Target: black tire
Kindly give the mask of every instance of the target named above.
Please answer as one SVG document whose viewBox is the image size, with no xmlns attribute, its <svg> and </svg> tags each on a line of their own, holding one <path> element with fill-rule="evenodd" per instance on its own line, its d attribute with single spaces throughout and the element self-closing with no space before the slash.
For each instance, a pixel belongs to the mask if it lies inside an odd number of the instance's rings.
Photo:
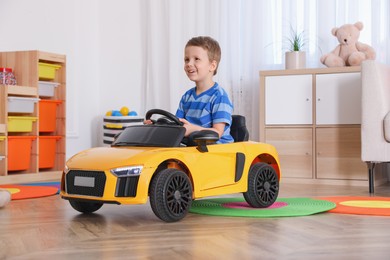
<svg viewBox="0 0 390 260">
<path fill-rule="evenodd" d="M 246 201 L 250 206 L 257 208 L 263 208 L 271 206 L 276 200 L 278 196 L 279 188 L 279 183 L 278 176 L 274 168 L 267 164 L 263 163 L 255 163 L 250 169 L 248 176 L 248 190 L 243 194 Z"/>
<path fill-rule="evenodd" d="M 91 202 L 80 201 L 74 200 L 69 200 L 70 205 L 76 210 L 82 213 L 83 213 L 87 214 L 92 213 L 100 209 L 103 205 L 103 203 Z"/>
<path fill-rule="evenodd" d="M 183 172 L 177 169 L 165 169 L 155 174 L 150 186 L 150 202 L 152 210 L 157 217 L 166 222 L 172 222 L 179 221 L 187 215 L 192 203 L 192 185 L 188 176 Z"/>
</svg>

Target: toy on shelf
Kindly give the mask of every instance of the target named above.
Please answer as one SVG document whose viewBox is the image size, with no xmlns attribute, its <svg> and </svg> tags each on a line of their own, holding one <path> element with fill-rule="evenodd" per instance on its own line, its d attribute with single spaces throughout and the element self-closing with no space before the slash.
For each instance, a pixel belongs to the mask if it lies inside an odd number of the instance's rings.
<svg viewBox="0 0 390 260">
<path fill-rule="evenodd" d="M 14 76 L 12 68 L 7 68 L 1 67 L 0 70 L 0 84 L 7 85 L 17 85 L 17 82 L 15 76 Z"/>
<path fill-rule="evenodd" d="M 359 66 L 365 60 L 375 60 L 375 50 L 370 46 L 366 44 L 362 43 L 358 41 L 360 34 L 360 32 L 363 28 L 363 23 L 359 22 L 353 24 L 346 24 L 338 28 L 333 28 L 332 33 L 337 39 L 339 43 L 333 51 L 327 54 L 323 55 L 320 59 L 321 63 L 322 63 L 328 67 Z"/>
</svg>

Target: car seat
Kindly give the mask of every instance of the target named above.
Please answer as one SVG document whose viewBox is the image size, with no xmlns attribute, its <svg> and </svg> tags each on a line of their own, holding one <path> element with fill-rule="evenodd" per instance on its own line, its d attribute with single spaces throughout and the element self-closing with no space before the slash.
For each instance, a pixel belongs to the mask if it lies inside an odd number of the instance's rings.
<svg viewBox="0 0 390 260">
<path fill-rule="evenodd" d="M 232 136 L 235 142 L 249 141 L 249 132 L 246 126 L 246 120 L 244 116 L 240 115 L 232 115 L 232 121 L 230 133 Z"/>
</svg>

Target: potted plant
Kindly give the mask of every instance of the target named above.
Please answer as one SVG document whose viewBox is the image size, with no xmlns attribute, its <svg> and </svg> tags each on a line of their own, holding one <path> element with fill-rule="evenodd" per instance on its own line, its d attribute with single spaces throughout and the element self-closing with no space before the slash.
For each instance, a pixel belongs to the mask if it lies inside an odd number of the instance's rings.
<svg viewBox="0 0 390 260">
<path fill-rule="evenodd" d="M 299 33 L 291 27 L 291 33 L 290 37 L 286 38 L 287 47 L 288 51 L 285 54 L 285 63 L 286 69 L 298 69 L 305 68 L 306 64 L 306 54 L 304 50 L 303 52 L 303 48 L 305 45 L 304 33 L 303 31 Z"/>
</svg>

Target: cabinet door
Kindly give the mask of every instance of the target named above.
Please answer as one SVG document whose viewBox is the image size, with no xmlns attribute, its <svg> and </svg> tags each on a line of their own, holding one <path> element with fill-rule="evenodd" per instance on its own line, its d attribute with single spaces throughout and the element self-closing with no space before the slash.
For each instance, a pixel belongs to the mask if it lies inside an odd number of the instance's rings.
<svg viewBox="0 0 390 260">
<path fill-rule="evenodd" d="M 361 160 L 360 127 L 347 127 L 343 128 L 317 128 L 316 132 L 317 144 L 317 178 L 322 179 L 362 180 L 367 180 L 367 170 L 365 165 Z"/>
<path fill-rule="evenodd" d="M 316 76 L 316 123 L 320 125 L 329 124 L 360 124 L 361 120 L 361 81 L 360 72 L 355 73 L 346 73 L 324 74 Z"/>
<path fill-rule="evenodd" d="M 312 124 L 312 75 L 289 75 L 287 76 L 269 76 L 265 78 L 265 117 L 266 115 L 265 122 L 267 125 L 306 124 Z"/>
<path fill-rule="evenodd" d="M 282 171 L 282 178 L 290 177 L 297 178 L 313 178 L 313 173 L 312 164 L 313 160 L 312 145 L 312 128 L 268 128 L 266 131 L 266 142 L 274 145 L 278 152 Z"/>
</svg>

